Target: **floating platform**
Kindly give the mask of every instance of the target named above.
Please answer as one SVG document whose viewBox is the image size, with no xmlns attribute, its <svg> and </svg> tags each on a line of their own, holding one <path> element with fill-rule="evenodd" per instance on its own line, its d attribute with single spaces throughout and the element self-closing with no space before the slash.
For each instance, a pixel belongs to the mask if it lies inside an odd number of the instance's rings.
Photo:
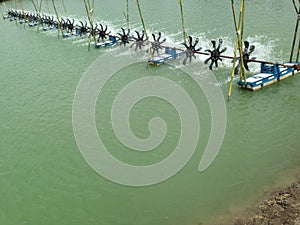
<svg viewBox="0 0 300 225">
<path fill-rule="evenodd" d="M 160 54 L 154 57 L 149 58 L 148 61 L 150 64 L 157 65 L 157 66 L 162 64 L 170 60 L 178 58 L 178 57 L 184 53 L 184 51 L 182 50 L 178 50 L 174 48 L 165 47 L 165 51 L 164 54 Z"/>
<path fill-rule="evenodd" d="M 111 35 L 109 36 L 109 40 L 102 42 L 97 43 L 95 46 L 97 48 L 103 48 L 111 46 L 117 43 L 118 42 L 115 36 Z"/>
<path fill-rule="evenodd" d="M 62 34 L 63 38 L 68 38 L 81 36 L 83 35 L 76 32 L 66 32 L 68 33 L 63 32 Z"/>
<path fill-rule="evenodd" d="M 38 26 L 38 22 L 29 22 L 28 25 L 30 27 L 34 27 Z"/>
<path fill-rule="evenodd" d="M 295 67 L 295 65 L 299 65 L 299 63 L 284 63 L 283 65 L 273 64 L 267 65 L 269 64 L 262 63 L 260 73 L 253 76 L 247 78 L 245 83 L 244 80 L 238 82 L 238 85 L 242 88 L 254 91 L 282 80 L 294 75 L 300 72 Z"/>
</svg>

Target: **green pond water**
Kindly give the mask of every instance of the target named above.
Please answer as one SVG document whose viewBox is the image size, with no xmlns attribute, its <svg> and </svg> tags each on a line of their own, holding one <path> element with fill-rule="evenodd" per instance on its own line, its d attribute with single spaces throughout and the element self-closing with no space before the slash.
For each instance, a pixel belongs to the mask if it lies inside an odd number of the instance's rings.
<svg viewBox="0 0 300 225">
<path fill-rule="evenodd" d="M 108 81 L 96 101 L 95 118 L 98 133 L 109 152 L 121 161 L 137 166 L 153 164 L 162 160 L 171 154 L 180 136 L 180 116 L 174 107 L 165 100 L 152 96 L 139 101 L 131 110 L 129 120 L 133 133 L 139 138 L 144 139 L 150 136 L 149 121 L 155 117 L 161 117 L 168 128 L 163 143 L 150 152 L 137 152 L 122 144 L 114 133 L 110 115 L 113 99 L 126 84 L 140 77 L 158 77 L 171 79 L 183 88 L 191 97 L 199 114 L 200 126 L 199 142 L 193 155 L 187 164 L 171 178 L 153 185 L 137 187 L 117 184 L 96 173 L 83 158 L 74 135 L 72 121 L 72 108 L 76 89 L 85 72 L 98 57 L 113 53 L 111 63 L 103 66 L 111 67 L 118 64 L 118 47 L 105 50 L 87 49 L 87 40 L 57 38 L 57 31 L 46 32 L 0 19 L 0 26 L 0 180 L 0 224 L 11 225 L 59 224 L 70 225 L 80 224 L 119 225 L 189 225 L 225 223 L 232 224 L 232 219 L 263 196 L 263 192 L 275 186 L 279 186 L 292 179 L 300 164 L 300 110 L 300 77 L 295 76 L 256 92 L 241 91 L 235 84 L 231 101 L 227 103 L 226 98 L 231 70 L 231 60 L 224 60 L 216 71 L 210 72 L 203 63 L 203 56 L 196 60 L 200 67 L 191 72 L 216 77 L 226 105 L 226 130 L 219 154 L 207 170 L 199 173 L 198 166 L 210 136 L 212 118 L 207 98 L 191 78 L 179 68 L 167 65 L 146 68 L 146 63 L 138 62 L 120 70 Z M 296 19 L 296 15 L 292 2 L 274 0 L 258 1 L 246 1 L 245 38 L 257 47 L 252 55 L 262 60 L 285 62 L 289 57 Z M 222 38 L 227 49 L 226 54 L 233 55 L 235 35 L 230 1 L 184 0 L 185 21 L 188 34 L 199 37 L 199 44 L 204 50 L 211 47 L 210 39 Z M 147 29 L 155 33 L 162 32 L 168 43 L 179 44 L 182 40 L 180 11 L 178 0 L 140 1 Z M 113 32 L 121 32 L 120 27 L 127 27 L 124 17 L 125 1 L 97 1 L 95 3 L 95 20 L 108 25 Z M 61 15 L 79 19 L 85 19 L 84 1 L 65 0 L 66 13 L 61 2 L 57 0 L 57 8 Z M 132 30 L 142 30 L 135 1 L 130 1 L 130 19 Z M 3 15 L 7 8 L 16 7 L 34 11 L 31 1 L 12 2 L 0 5 Z M 123 47 L 124 57 L 146 58 L 148 53 L 138 53 Z M 51 1 L 44 1 L 42 12 L 54 14 Z M 252 73 L 259 71 L 259 65 L 250 65 Z M 172 63 L 180 65 L 182 58 Z"/>
</svg>

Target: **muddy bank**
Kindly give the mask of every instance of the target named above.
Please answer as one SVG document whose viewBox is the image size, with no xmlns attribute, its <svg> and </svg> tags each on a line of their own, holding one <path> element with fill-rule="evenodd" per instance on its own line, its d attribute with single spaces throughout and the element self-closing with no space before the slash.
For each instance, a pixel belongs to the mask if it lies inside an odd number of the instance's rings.
<svg viewBox="0 0 300 225">
<path fill-rule="evenodd" d="M 235 220 L 234 225 L 300 225 L 300 178 L 299 178 L 289 186 L 275 191 L 269 194 L 266 194 L 264 199 L 256 206 L 252 209 L 248 209 L 243 216 Z"/>
</svg>

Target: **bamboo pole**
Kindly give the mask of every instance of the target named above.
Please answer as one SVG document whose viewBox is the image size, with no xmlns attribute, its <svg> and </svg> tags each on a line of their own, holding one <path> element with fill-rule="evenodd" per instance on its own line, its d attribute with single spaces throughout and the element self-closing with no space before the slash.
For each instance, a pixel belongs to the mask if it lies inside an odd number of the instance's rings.
<svg viewBox="0 0 300 225">
<path fill-rule="evenodd" d="M 87 14 L 88 20 L 92 29 L 93 29 L 93 22 L 91 21 L 90 14 L 90 5 L 89 0 L 88 0 L 88 4 L 86 0 L 84 0 L 86 12 Z M 88 51 L 90 50 L 91 36 L 91 32 L 88 37 Z"/>
<path fill-rule="evenodd" d="M 62 0 L 63 10 L 64 8 L 64 13 L 67 14 L 67 13 L 64 0 Z"/>
<path fill-rule="evenodd" d="M 123 14 L 127 24 L 127 29 L 130 29 L 129 12 L 129 4 L 128 0 L 126 0 L 126 9 L 124 13 L 123 11 Z"/>
<path fill-rule="evenodd" d="M 50 14 L 50 10 L 48 0 L 46 0 L 46 5 L 48 12 L 48 14 Z"/>
<path fill-rule="evenodd" d="M 38 17 L 38 21 L 37 32 L 39 32 L 39 27 L 41 18 L 39 9 L 38 8 L 34 0 L 31 0 L 32 4 L 33 4 Z"/>
<path fill-rule="evenodd" d="M 6 5 L 5 0 L 4 0 L 3 4 L 7 12 L 7 10 L 8 10 Z"/>
<path fill-rule="evenodd" d="M 2 9 L 1 7 L 1 13 L 4 20 L 5 17 L 3 13 Z M 5 0 L 3 2 L 4 7 L 6 8 L 5 1 Z"/>
<path fill-rule="evenodd" d="M 91 38 L 92 35 L 94 40 L 95 46 L 97 43 L 97 42 L 96 38 L 94 34 L 93 18 L 94 4 L 94 0 L 93 0 L 92 5 L 93 8 L 91 8 L 89 0 L 88 1 L 87 3 L 87 0 L 84 0 L 85 6 L 86 11 L 89 23 L 90 23 L 90 26 L 92 30 L 89 35 L 88 40 L 89 44 L 88 42 L 88 50 L 90 50 Z"/>
<path fill-rule="evenodd" d="M 127 28 L 130 29 L 130 25 L 129 14 L 129 0 L 126 0 L 126 12 L 125 16 L 127 24 Z"/>
<path fill-rule="evenodd" d="M 243 53 L 243 43 L 244 23 L 244 18 L 245 14 L 244 13 L 245 5 L 245 1 L 243 0 L 242 1 L 240 5 L 240 10 L 238 22 L 237 22 L 235 6 L 234 5 L 234 0 L 231 0 L 233 17 L 234 19 L 234 24 L 236 32 L 237 37 L 236 40 L 235 51 L 234 49 L 233 65 L 231 75 L 231 79 L 229 87 L 228 96 L 228 101 L 230 97 L 231 96 L 233 83 L 235 67 L 236 67 L 237 56 L 237 52 L 239 52 L 240 56 L 240 62 L 241 66 L 240 71 L 240 80 L 244 79 L 245 83 L 246 81 L 246 76 L 244 64 Z"/>
<path fill-rule="evenodd" d="M 236 12 L 234 4 L 234 0 L 231 0 L 232 10 L 234 22 L 234 24 L 236 32 L 238 31 L 238 27 L 236 15 Z"/>
<path fill-rule="evenodd" d="M 16 0 L 14 1 L 15 5 L 15 9 L 17 10 L 18 8 L 17 1 Z M 17 19 L 15 22 L 18 27 Z"/>
<path fill-rule="evenodd" d="M 24 26 L 24 30 L 26 28 L 26 24 L 27 16 L 23 7 L 22 3 L 21 1 L 21 6 L 22 10 L 24 13 L 24 24 L 23 22 Z"/>
<path fill-rule="evenodd" d="M 136 0 L 137 4 L 140 17 L 143 27 L 146 38 L 147 40 L 148 38 L 148 36 L 145 25 L 143 18 L 141 9 L 140 5 L 139 0 Z"/>
<path fill-rule="evenodd" d="M 293 4 L 294 7 L 297 14 L 299 13 L 299 12 L 296 6 L 295 0 L 292 0 Z M 299 3 L 300 3 L 300 2 L 299 1 Z"/>
<path fill-rule="evenodd" d="M 58 32 L 58 37 L 59 39 L 59 34 L 61 26 L 61 23 L 59 15 L 57 9 L 55 5 L 54 0 L 52 0 L 53 7 L 57 18 L 57 21 L 58 25 L 57 23 L 58 28 L 57 26 Z"/>
<path fill-rule="evenodd" d="M 40 13 L 42 9 L 42 4 L 43 0 L 40 0 L 39 11 Z"/>
<path fill-rule="evenodd" d="M 296 25 L 295 28 L 294 35 L 292 43 L 291 53 L 290 54 L 290 58 L 289 62 L 292 62 L 293 58 L 295 45 L 297 37 L 299 22 L 299 18 L 297 17 Z M 297 8 L 296 9 L 297 15 L 300 10 L 300 6 L 298 11 Z M 295 8 L 296 6 L 295 7 L 295 3 L 294 0 L 293 1 Z"/>
<path fill-rule="evenodd" d="M 239 27 L 240 33 L 237 37 L 239 40 L 239 47 L 240 61 L 241 65 L 240 72 L 240 79 L 241 81 L 244 77 L 244 82 L 246 82 L 246 74 L 244 65 L 243 52 L 243 42 L 244 24 L 244 17 L 245 1 L 243 0 L 242 1 L 240 8 L 240 17 L 241 19 Z"/>
<path fill-rule="evenodd" d="M 42 4 L 43 0 L 40 0 L 39 9 L 40 20 L 41 20 L 41 16 Z M 39 24 L 38 25 L 39 27 Z"/>
<path fill-rule="evenodd" d="M 2 17 L 4 20 L 5 17 L 2 11 L 2 8 L 1 10 Z"/>
<path fill-rule="evenodd" d="M 184 43 L 186 44 L 187 39 L 187 35 L 185 27 L 184 17 L 183 8 L 182 0 L 179 0 L 181 14 L 182 26 L 183 35 Z"/>
<path fill-rule="evenodd" d="M 87 2 L 87 4 L 89 9 L 91 9 L 90 3 L 89 0 Z"/>
<path fill-rule="evenodd" d="M 153 58 L 154 56 L 154 51 L 153 53 L 151 49 L 152 41 L 151 39 L 153 38 L 151 36 L 148 41 L 149 47 L 149 54 L 148 58 Z M 149 60 L 148 60 L 146 66 L 147 71 L 149 67 Z M 151 31 L 153 34 L 153 25 Z"/>
<path fill-rule="evenodd" d="M 299 38 L 298 49 L 296 58 L 296 62 L 299 62 L 300 46 L 300 40 Z"/>
<path fill-rule="evenodd" d="M 235 70 L 237 59 L 236 54 L 237 56 L 236 52 L 237 53 L 239 46 L 238 40 L 237 42 L 236 40 L 236 44 L 234 52 L 233 63 L 231 74 L 231 78 L 229 87 L 228 96 L 228 101 L 230 97 L 232 92 L 233 81 L 235 74 Z"/>
<path fill-rule="evenodd" d="M 297 19 L 295 28 L 293 40 L 292 45 L 290 56 L 290 62 L 292 62 L 292 60 L 294 53 L 295 44 L 297 36 L 298 30 L 299 20 Z"/>
<path fill-rule="evenodd" d="M 241 29 L 241 38 L 243 41 L 244 33 L 244 28 L 245 14 L 245 0 L 242 0 L 240 13 L 241 13 L 242 20 Z"/>
<path fill-rule="evenodd" d="M 238 48 L 238 42 L 236 41 L 235 49 L 234 51 L 233 64 L 231 74 L 231 79 L 229 87 L 228 96 L 228 101 L 230 97 L 231 96 L 233 83 L 234 75 L 234 71 L 236 66 L 236 62 L 237 60 L 236 55 Z M 235 8 L 234 4 L 234 0 L 231 0 L 232 6 L 232 11 L 234 20 L 234 24 L 236 32 L 237 34 L 238 30 L 238 26 L 237 21 Z"/>
</svg>

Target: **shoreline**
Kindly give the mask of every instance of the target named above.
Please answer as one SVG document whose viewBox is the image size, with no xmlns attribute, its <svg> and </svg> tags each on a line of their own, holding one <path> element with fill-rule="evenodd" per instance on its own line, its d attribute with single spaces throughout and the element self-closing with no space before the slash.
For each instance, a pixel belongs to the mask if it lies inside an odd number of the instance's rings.
<svg viewBox="0 0 300 225">
<path fill-rule="evenodd" d="M 300 176 L 298 175 L 295 180 L 289 185 L 285 187 L 281 188 L 277 188 L 270 192 L 265 194 L 262 200 L 256 205 L 244 211 L 244 213 L 235 219 L 233 225 L 270 225 L 268 224 L 276 225 L 282 225 L 280 224 L 289 225 L 300 225 Z"/>
</svg>

